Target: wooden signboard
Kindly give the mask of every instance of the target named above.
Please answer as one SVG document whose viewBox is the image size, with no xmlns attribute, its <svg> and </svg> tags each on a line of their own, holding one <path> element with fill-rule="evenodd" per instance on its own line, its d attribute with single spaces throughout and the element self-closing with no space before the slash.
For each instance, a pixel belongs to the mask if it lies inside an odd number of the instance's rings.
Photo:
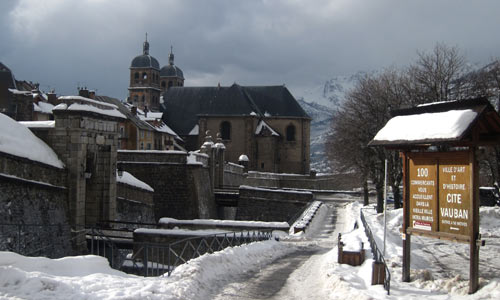
<svg viewBox="0 0 500 300">
<path fill-rule="evenodd" d="M 402 152 L 403 162 L 404 185 L 403 222 L 403 281 L 410 281 L 410 263 L 411 235 L 419 235 L 466 243 L 470 244 L 470 274 L 469 293 L 473 293 L 478 289 L 479 259 L 479 247 L 482 243 L 479 234 L 479 218 L 478 171 L 474 147 L 468 151 L 454 152 Z"/>
<path fill-rule="evenodd" d="M 468 152 L 456 152 L 446 153 L 438 152 L 436 153 L 408 153 L 409 163 L 409 228 L 421 235 L 426 235 L 434 237 L 445 237 L 466 242 L 469 241 L 472 215 L 470 210 L 471 206 L 471 171 Z"/>
</svg>

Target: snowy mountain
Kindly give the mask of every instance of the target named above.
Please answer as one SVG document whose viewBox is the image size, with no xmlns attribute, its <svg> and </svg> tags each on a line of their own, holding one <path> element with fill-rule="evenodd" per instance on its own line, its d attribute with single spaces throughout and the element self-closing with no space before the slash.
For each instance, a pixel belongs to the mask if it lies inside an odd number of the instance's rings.
<svg viewBox="0 0 500 300">
<path fill-rule="evenodd" d="M 366 74 L 363 72 L 359 72 L 349 76 L 338 76 L 327 80 L 324 84 L 316 86 L 303 92 L 303 94 L 297 97 L 299 103 L 312 119 L 311 124 L 311 169 L 322 173 L 335 171 L 330 168 L 327 160 L 325 146 L 326 139 L 331 125 L 333 112 L 343 103 L 346 93 L 353 88 L 358 78 Z"/>
</svg>

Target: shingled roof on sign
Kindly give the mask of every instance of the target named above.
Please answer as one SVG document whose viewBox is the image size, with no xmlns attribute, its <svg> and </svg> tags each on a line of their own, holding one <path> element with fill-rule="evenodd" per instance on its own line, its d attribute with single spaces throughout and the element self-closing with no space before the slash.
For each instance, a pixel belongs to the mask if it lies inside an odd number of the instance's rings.
<svg viewBox="0 0 500 300">
<path fill-rule="evenodd" d="M 285 86 L 265 86 L 255 87 L 234 84 L 228 87 L 173 87 L 166 91 L 163 97 L 164 101 L 162 108 L 164 112 L 163 118 L 166 124 L 180 135 L 188 135 L 198 122 L 198 116 L 251 116 L 264 117 L 264 114 L 274 117 L 303 118 L 311 119 L 310 118 L 291 94 Z"/>
</svg>

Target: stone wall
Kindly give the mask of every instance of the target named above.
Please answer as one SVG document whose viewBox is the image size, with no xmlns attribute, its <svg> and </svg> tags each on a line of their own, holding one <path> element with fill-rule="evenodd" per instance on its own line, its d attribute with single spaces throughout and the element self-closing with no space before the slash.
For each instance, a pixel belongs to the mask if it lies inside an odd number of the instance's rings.
<svg viewBox="0 0 500 300">
<path fill-rule="evenodd" d="M 157 220 L 154 217 L 153 192 L 138 188 L 127 184 L 117 183 L 117 221 L 144 223 L 156 223 Z"/>
<path fill-rule="evenodd" d="M 101 221 L 116 219 L 116 150 L 118 142 L 118 123 L 121 119 L 84 111 L 60 110 L 54 110 L 55 128 L 49 131 L 47 137 L 42 137 L 58 155 L 61 160 L 66 164 L 68 171 L 68 177 L 67 182 L 69 198 L 70 220 L 74 225 L 93 225 Z"/>
<path fill-rule="evenodd" d="M 301 189 L 316 190 L 351 190 L 355 187 L 361 186 L 360 179 L 354 174 L 340 174 L 320 175 L 316 176 L 313 172 L 309 175 L 289 174 L 264 173 L 260 172 L 249 172 L 244 182 L 245 185 L 260 187 L 279 188 Z"/>
<path fill-rule="evenodd" d="M 209 174 L 208 169 L 199 164 L 195 165 L 187 165 L 187 153 L 180 151 L 126 151 L 120 150 L 118 153 L 118 162 L 124 170 L 130 173 L 137 178 L 151 186 L 155 191 L 154 195 L 155 219 L 163 217 L 174 217 L 179 219 L 212 218 L 216 217 L 215 204 L 213 196 L 213 191 L 210 185 Z"/>
<path fill-rule="evenodd" d="M 224 163 L 224 184 L 224 188 L 237 188 L 241 185 L 245 184 L 245 180 L 244 167 L 233 163 Z"/>
<path fill-rule="evenodd" d="M 236 216 L 236 220 L 248 220 L 272 222 L 291 222 L 296 218 L 313 198 L 313 194 L 310 192 L 282 190 L 277 190 L 256 188 L 245 186 L 240 186 L 238 205 Z"/>
<path fill-rule="evenodd" d="M 73 249 L 71 228 L 68 219 L 68 195 L 66 186 L 66 170 L 57 168 L 27 159 L 1 153 L 0 155 L 0 250 L 14 251 L 24 255 L 37 256 L 41 255 L 53 258 L 76 254 Z"/>
</svg>

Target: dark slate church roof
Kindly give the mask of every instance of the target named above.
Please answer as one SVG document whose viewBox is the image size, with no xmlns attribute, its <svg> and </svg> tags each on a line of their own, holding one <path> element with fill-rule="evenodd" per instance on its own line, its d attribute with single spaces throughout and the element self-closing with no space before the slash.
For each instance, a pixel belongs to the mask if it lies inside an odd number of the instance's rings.
<svg viewBox="0 0 500 300">
<path fill-rule="evenodd" d="M 167 65 L 163 67 L 162 67 L 160 71 L 160 77 L 178 77 L 184 79 L 183 73 L 181 69 L 174 65 Z"/>
<path fill-rule="evenodd" d="M 137 56 L 132 60 L 131 67 L 132 68 L 152 68 L 159 69 L 159 63 L 157 59 L 148 54 L 145 54 Z"/>
<path fill-rule="evenodd" d="M 241 86 L 234 84 L 229 87 L 173 87 L 167 90 L 163 95 L 164 101 L 162 108 L 164 112 L 163 117 L 165 123 L 176 132 L 181 135 L 187 135 L 198 122 L 198 116 L 244 116 L 255 115 L 261 118 L 265 116 L 271 117 L 310 118 L 286 87 L 282 86 Z"/>
</svg>

